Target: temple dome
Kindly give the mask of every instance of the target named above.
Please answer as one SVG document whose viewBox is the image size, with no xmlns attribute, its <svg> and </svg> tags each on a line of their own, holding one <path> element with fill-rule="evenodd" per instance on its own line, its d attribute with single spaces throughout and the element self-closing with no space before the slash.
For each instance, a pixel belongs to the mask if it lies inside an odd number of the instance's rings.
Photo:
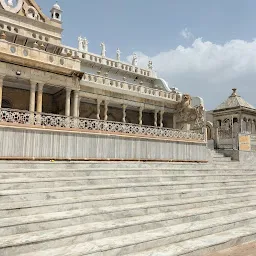
<svg viewBox="0 0 256 256">
<path fill-rule="evenodd" d="M 236 108 L 244 108 L 255 109 L 252 105 L 245 101 L 241 96 L 237 95 L 237 89 L 234 88 L 232 93 L 228 98 L 228 99 L 218 106 L 215 110 L 220 110 Z"/>
<path fill-rule="evenodd" d="M 56 2 L 53 6 L 54 9 L 61 10 L 61 9 L 58 3 Z"/>
</svg>

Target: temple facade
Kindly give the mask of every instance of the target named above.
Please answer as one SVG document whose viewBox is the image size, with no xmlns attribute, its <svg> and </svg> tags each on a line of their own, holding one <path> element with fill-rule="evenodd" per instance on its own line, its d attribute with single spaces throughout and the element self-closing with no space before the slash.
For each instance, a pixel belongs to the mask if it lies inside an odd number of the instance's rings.
<svg viewBox="0 0 256 256">
<path fill-rule="evenodd" d="M 206 161 L 206 135 L 204 127 L 205 122 L 203 101 L 198 97 L 193 97 L 179 92 L 177 88 L 170 88 L 165 80 L 157 77 L 151 60 L 146 68 L 140 67 L 137 55 L 133 54 L 132 64 L 121 61 L 121 50 L 117 49 L 115 59 L 108 58 L 106 46 L 103 41 L 99 46 L 101 54 L 90 53 L 88 39 L 78 36 L 78 48 L 69 47 L 62 44 L 62 11 L 58 3 L 54 4 L 50 11 L 50 17 L 46 16 L 34 0 L 26 0 L 10 1 L 0 0 L 0 12 L 0 124 L 3 147 L 2 158 L 23 158 L 94 159 L 149 159 Z M 201 149 L 196 157 L 177 156 L 176 149 L 183 144 L 190 148 L 197 146 Z M 88 145 L 95 145 L 96 149 L 93 154 Z M 117 148 L 112 152 L 108 152 L 112 144 Z M 156 152 L 152 149 L 158 146 L 162 148 Z M 147 153 L 141 152 L 141 147 L 145 147 Z M 135 151 L 130 150 L 131 145 L 135 147 Z M 17 148 L 14 140 L 19 143 Z M 14 142 L 9 142 L 12 137 Z"/>
</svg>

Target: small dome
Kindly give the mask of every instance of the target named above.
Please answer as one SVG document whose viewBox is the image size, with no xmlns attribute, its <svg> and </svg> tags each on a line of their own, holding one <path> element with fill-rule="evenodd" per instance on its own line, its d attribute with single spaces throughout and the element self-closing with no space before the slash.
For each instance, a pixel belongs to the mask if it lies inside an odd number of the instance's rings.
<svg viewBox="0 0 256 256">
<path fill-rule="evenodd" d="M 228 99 L 218 106 L 215 110 L 220 110 L 236 108 L 242 108 L 255 109 L 254 106 L 253 106 L 247 102 L 241 97 L 238 95 L 237 94 L 237 90 L 238 89 L 234 88 L 232 93 L 228 98 Z"/>
<path fill-rule="evenodd" d="M 54 9 L 61 10 L 61 9 L 58 3 L 56 2 L 53 6 Z"/>
</svg>

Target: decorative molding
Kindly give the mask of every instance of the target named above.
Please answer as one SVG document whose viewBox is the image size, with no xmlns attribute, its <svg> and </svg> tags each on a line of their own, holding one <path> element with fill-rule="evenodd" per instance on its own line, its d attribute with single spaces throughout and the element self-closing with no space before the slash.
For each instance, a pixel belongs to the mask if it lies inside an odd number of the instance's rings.
<svg viewBox="0 0 256 256">
<path fill-rule="evenodd" d="M 21 9 L 23 5 L 24 1 L 25 0 L 17 0 L 17 1 L 16 5 L 13 4 L 13 0 L 7 0 L 7 3 L 6 0 L 0 0 L 1 4 L 4 9 L 4 10 L 8 11 L 12 13 L 18 13 Z"/>
</svg>

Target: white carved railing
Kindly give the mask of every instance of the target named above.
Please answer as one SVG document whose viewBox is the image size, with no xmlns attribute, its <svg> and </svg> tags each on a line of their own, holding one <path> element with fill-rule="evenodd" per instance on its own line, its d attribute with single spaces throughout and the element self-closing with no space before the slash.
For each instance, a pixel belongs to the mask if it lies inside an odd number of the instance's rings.
<svg viewBox="0 0 256 256">
<path fill-rule="evenodd" d="M 64 47 L 62 51 L 62 55 L 65 56 L 74 58 L 78 58 L 82 60 L 86 60 L 87 61 L 105 65 L 116 68 L 124 70 L 124 71 L 133 72 L 144 76 L 151 77 L 153 76 L 152 70 L 147 69 L 143 69 L 139 67 L 126 63 L 112 59 L 88 52 L 81 52 L 74 49 L 68 47 Z"/>
<path fill-rule="evenodd" d="M 46 127 L 61 128 L 65 128 L 69 129 L 71 128 L 83 130 L 97 131 L 101 131 L 111 133 L 115 133 L 122 134 L 143 136 L 152 137 L 165 138 L 175 140 L 191 140 L 195 141 L 204 142 L 205 140 L 205 136 L 204 132 L 199 133 L 192 131 L 184 131 L 158 127 L 154 127 L 135 124 L 127 123 L 116 122 L 82 118 L 69 117 L 61 115 L 57 115 L 44 113 L 34 113 L 27 111 L 18 110 L 10 109 L 0 109 L 0 123 L 8 123 L 20 125 L 25 125 Z"/>
<path fill-rule="evenodd" d="M 178 101 L 177 94 L 178 93 L 173 92 L 169 92 L 151 88 L 140 85 L 129 83 L 125 81 L 121 81 L 102 76 L 85 73 L 82 80 L 86 81 L 104 85 L 112 87 L 115 87 L 123 90 L 130 91 L 146 95 L 150 95 L 152 96 L 159 97 L 167 99 L 174 101 Z"/>
</svg>

